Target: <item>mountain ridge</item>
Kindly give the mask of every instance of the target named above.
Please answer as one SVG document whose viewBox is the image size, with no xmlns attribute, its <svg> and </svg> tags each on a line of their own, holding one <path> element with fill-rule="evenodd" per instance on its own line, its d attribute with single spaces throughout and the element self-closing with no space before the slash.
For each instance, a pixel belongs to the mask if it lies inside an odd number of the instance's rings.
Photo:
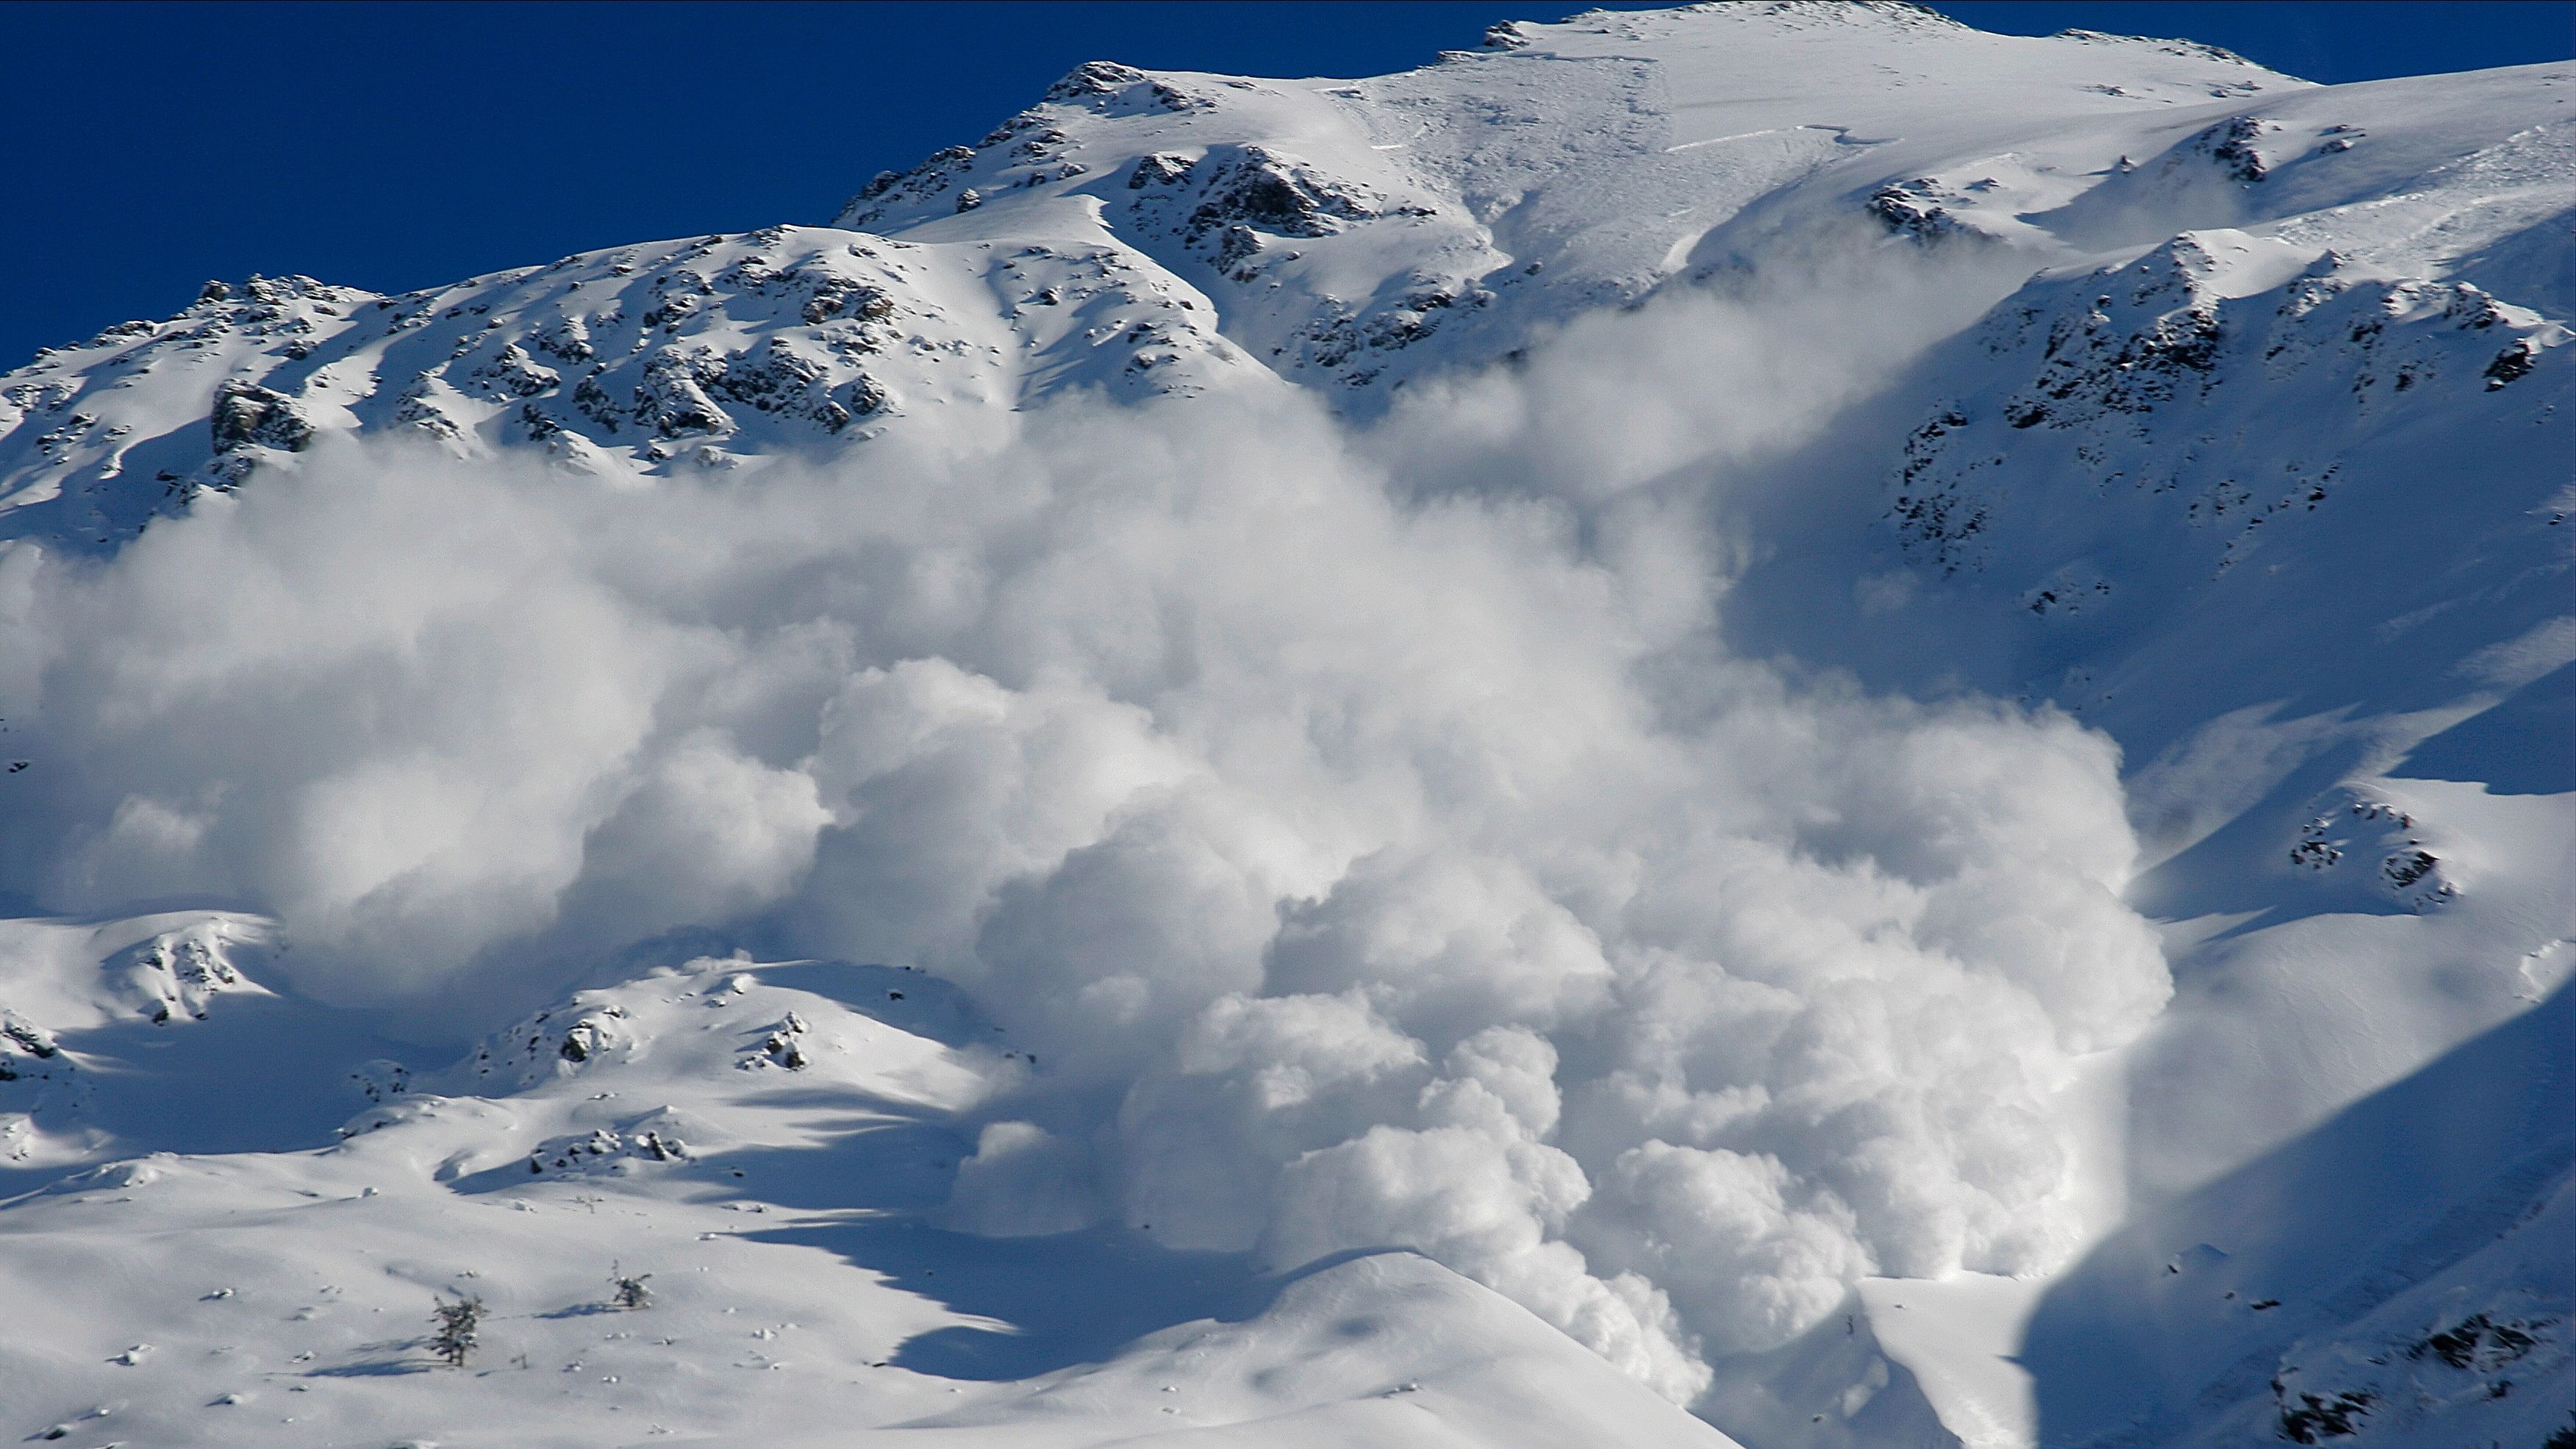
<svg viewBox="0 0 2576 1449">
<path fill-rule="evenodd" d="M 2567 64 L 2320 88 L 2189 42 L 1987 35 L 1911 6 L 1735 5 L 1497 26 L 1484 50 L 1362 81 L 1264 81 L 1089 62 L 974 144 L 883 174 L 828 226 L 604 248 L 399 297 L 306 278 L 215 285 L 162 323 L 128 323 L 0 378 L 0 652 L 12 802 L 6 883 L 64 914 L 7 923 L 0 1061 L 11 1271 L 65 1286 L 5 1374 L 119 1434 L 278 1443 L 278 1424 L 234 1409 L 333 1404 L 317 1435 L 435 1428 L 442 1442 L 643 1442 L 629 1403 L 688 1433 L 792 1436 L 825 1419 L 924 1442 L 2061 1444 L 2259 1433 L 2447 1445 L 2567 1389 L 2563 1263 L 2434 1255 L 2369 1303 L 2294 1301 L 2305 1342 L 2114 1385 L 2006 1351 L 2025 1325 L 2088 1311 L 2118 1333 L 2181 1333 L 2129 1260 L 2197 1251 L 2205 1183 L 2265 1172 L 2467 1041 L 2529 1032 L 2562 991 L 2576 767 L 2461 743 L 2475 721 L 2545 704 L 2576 662 L 2564 605 Z M 652 1261 L 662 1350 L 757 1310 L 740 1384 L 694 1352 L 646 1354 L 566 1274 L 576 1244 Z M 2526 1339 L 2503 1406 L 2444 1394 L 2399 1414 L 2367 1345 Z M 472 1377 L 419 1374 L 397 1332 L 412 1294 L 488 1291 L 519 1361 Z M 154 1124 L 246 1060 L 276 1099 Z M 118 1222 L 141 1218 L 160 1296 L 115 1287 Z M 1064 1256 L 1061 1300 L 1010 1285 L 1029 1239 Z M 465 1011 L 523 1022 L 442 1074 Z M 257 1277 L 259 1367 L 219 1346 Z M 213 896 L 258 909 L 140 914 L 151 897 Z"/>
</svg>

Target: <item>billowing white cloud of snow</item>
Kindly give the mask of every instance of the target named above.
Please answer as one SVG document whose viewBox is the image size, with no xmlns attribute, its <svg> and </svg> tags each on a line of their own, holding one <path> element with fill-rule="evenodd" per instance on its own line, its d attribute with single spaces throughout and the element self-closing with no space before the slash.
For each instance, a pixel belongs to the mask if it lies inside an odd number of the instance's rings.
<svg viewBox="0 0 2576 1449">
<path fill-rule="evenodd" d="M 1044 1069 L 994 1108 L 946 1218 L 979 1233 L 1050 1232 L 1117 1218 L 1181 1247 L 1247 1250 L 1283 1267 L 1344 1250 L 1407 1245 L 1501 1290 L 1678 1398 L 1697 1392 L 1707 1356 L 1772 1347 L 1829 1313 L 1854 1275 L 2037 1270 L 2077 1239 L 2069 1132 L 2055 1103 L 2079 1056 L 2134 1036 L 2170 989 L 2154 936 L 2116 897 L 2134 856 L 2110 742 L 2063 717 L 1975 699 L 1918 704 L 1733 655 L 1719 641 L 1732 461 L 1793 443 L 1907 352 L 1815 292 L 1805 310 L 1694 300 L 1587 324 L 1521 370 L 1434 389 L 1362 432 L 1283 392 L 1119 407 L 1075 402 L 936 448 L 900 430 L 826 470 L 781 465 L 641 484 L 383 446 L 328 445 L 90 565 L 19 545 L 0 554 L 0 707 L 32 769 L 9 782 L 0 883 L 64 910 L 208 893 L 275 912 L 293 944 L 279 964 L 319 994 L 437 1002 L 550 989 L 610 948 L 694 924 L 808 954 L 918 966 L 958 982 Z"/>
</svg>

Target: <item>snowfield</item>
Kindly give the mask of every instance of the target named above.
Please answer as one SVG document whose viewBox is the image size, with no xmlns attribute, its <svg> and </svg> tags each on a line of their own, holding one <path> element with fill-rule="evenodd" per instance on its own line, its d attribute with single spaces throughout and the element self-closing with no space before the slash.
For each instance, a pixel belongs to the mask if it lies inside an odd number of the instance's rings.
<svg viewBox="0 0 2576 1449">
<path fill-rule="evenodd" d="M 2576 1429 L 2576 1028 L 2576 498 L 2564 429 L 2576 287 L 2576 65 L 2318 87 L 2188 41 L 1988 35 L 1903 5 L 1738 3 L 1510 25 L 1406 75 L 1293 81 L 1083 65 L 990 134 L 869 182 L 829 224 L 625 245 L 404 296 L 254 276 L 0 376 L 0 996 L 0 1431 L 63 1445 L 1712 1446 L 2564 1446 Z M 474 1341 L 442 1363 L 431 1310 L 463 1302 Z"/>
</svg>

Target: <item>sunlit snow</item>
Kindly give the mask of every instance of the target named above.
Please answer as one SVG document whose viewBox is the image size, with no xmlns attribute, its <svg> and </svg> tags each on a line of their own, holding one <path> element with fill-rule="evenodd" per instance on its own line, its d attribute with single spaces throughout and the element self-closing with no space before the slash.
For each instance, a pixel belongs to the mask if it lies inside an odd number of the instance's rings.
<svg viewBox="0 0 2576 1449">
<path fill-rule="evenodd" d="M 1743 4 L 1515 26 L 1403 76 L 1281 81 L 1086 65 L 984 138 L 867 185 L 832 224 L 625 245 L 405 296 L 254 277 L 0 377 L 0 886 L 25 903 L 0 940 L 0 1431 L 70 1444 L 1716 1445 L 2539 1444 L 2576 1421 L 2566 978 L 2576 967 L 2576 628 L 2565 429 L 2576 70 L 2562 64 L 2322 88 L 2185 41 L 1989 36 L 1906 6 Z M 480 1304 L 461 1367 L 432 1352 L 434 1305 Z"/>
</svg>

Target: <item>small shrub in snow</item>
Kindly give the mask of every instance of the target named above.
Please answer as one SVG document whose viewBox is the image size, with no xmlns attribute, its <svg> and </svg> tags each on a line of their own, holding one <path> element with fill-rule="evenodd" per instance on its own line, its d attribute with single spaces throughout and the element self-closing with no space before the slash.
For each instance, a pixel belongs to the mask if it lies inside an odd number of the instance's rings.
<svg viewBox="0 0 2576 1449">
<path fill-rule="evenodd" d="M 631 1310 L 650 1306 L 651 1294 L 646 1285 L 652 1274 L 625 1276 L 620 1266 L 613 1264 L 611 1280 L 614 1290 L 612 1301 L 617 1308 Z"/>
<path fill-rule="evenodd" d="M 480 1322 L 486 1308 L 478 1296 L 462 1295 L 453 1302 L 441 1299 L 434 1305 L 433 1318 L 437 1328 L 430 1341 L 432 1350 L 451 1367 L 463 1367 L 478 1344 Z"/>
</svg>

